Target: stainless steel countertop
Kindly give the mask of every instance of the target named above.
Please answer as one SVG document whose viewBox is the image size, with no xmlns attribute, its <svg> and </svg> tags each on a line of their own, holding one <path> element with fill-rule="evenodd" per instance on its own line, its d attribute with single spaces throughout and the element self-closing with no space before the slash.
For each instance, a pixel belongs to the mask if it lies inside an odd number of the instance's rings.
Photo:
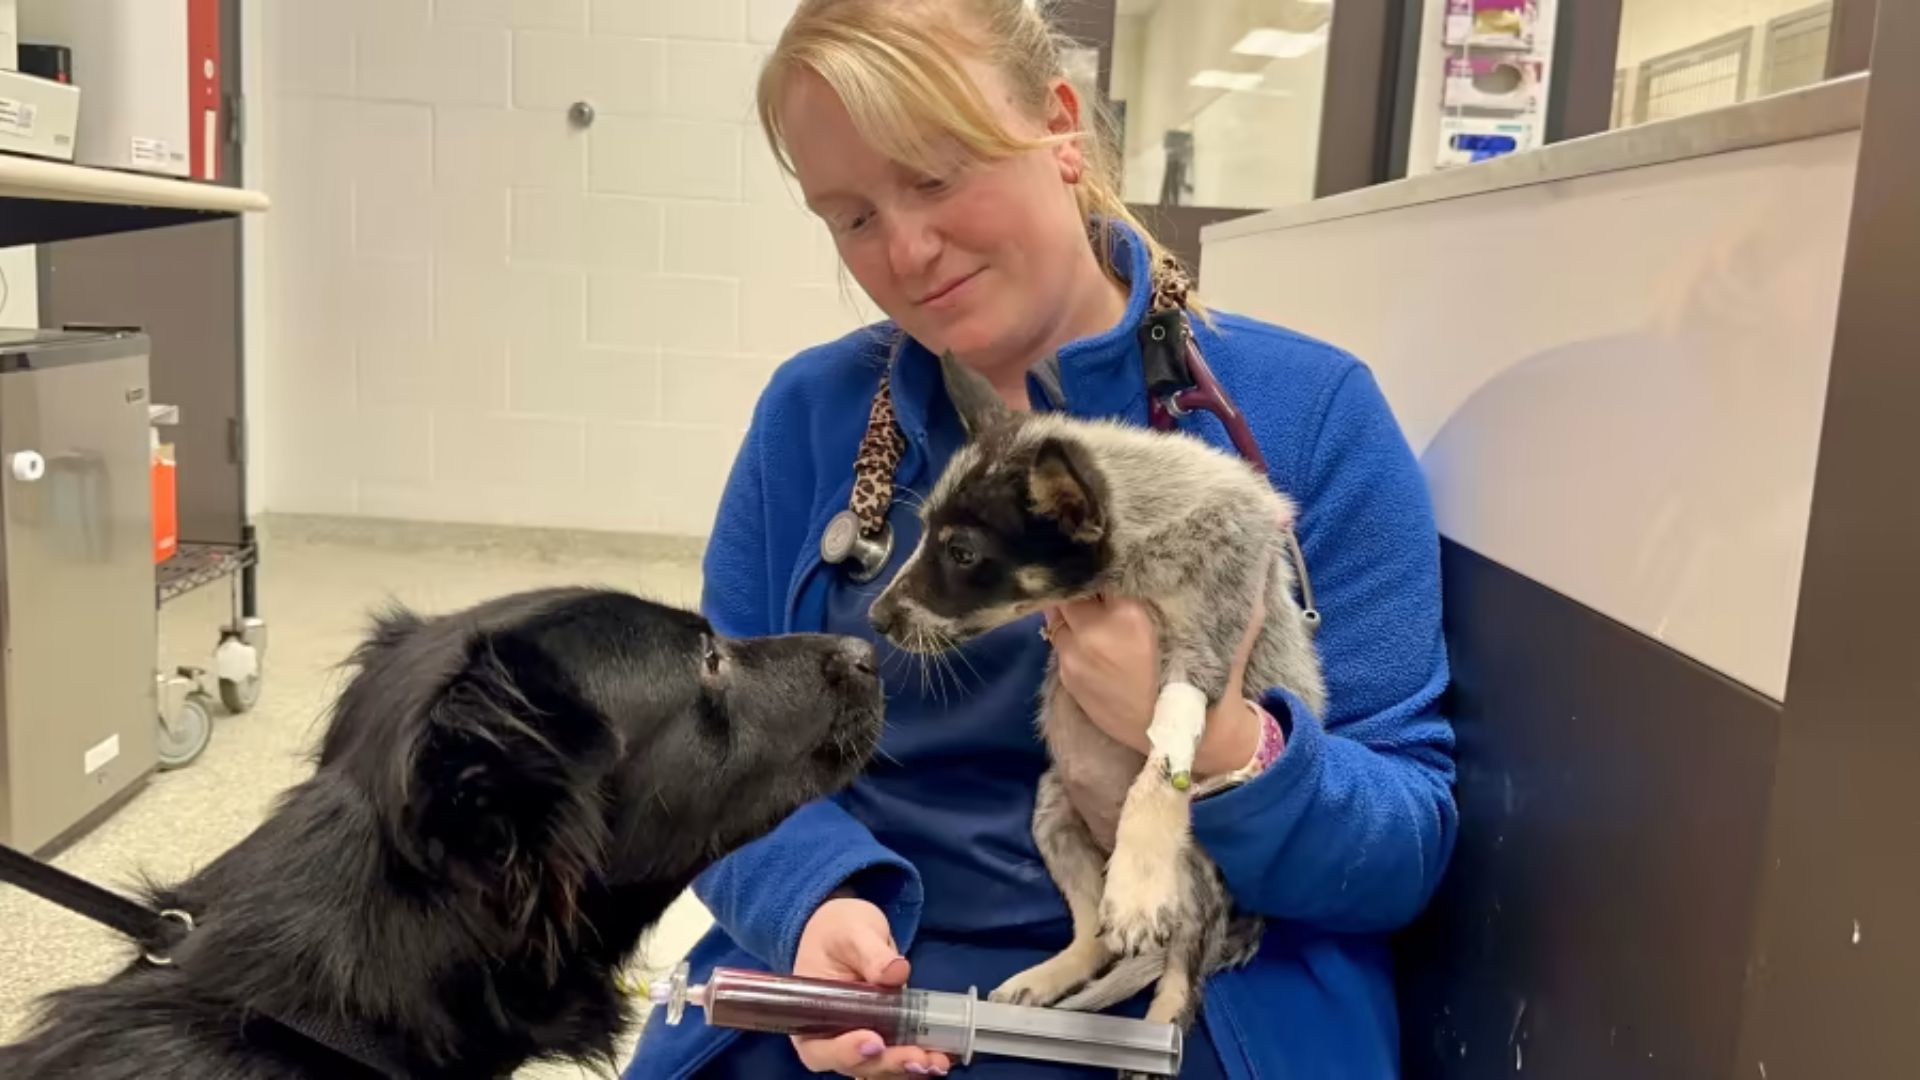
<svg viewBox="0 0 1920 1080">
<path fill-rule="evenodd" d="M 1782 143 L 1859 129 L 1863 122 L 1870 73 L 1864 72 L 1799 90 L 1687 116 L 1597 134 L 1454 169 L 1439 171 L 1213 224 L 1201 230 L 1203 244 L 1490 192 Z"/>
</svg>

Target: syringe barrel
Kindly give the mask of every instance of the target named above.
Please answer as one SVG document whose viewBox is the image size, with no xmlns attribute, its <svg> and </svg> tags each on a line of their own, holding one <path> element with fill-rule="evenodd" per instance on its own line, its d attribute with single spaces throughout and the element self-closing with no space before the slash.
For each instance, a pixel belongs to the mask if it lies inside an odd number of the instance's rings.
<svg viewBox="0 0 1920 1080">
<path fill-rule="evenodd" d="M 830 1037 L 861 1029 L 875 1032 L 890 1046 L 913 1046 L 964 1056 L 969 1055 L 972 1041 L 972 996 L 879 986 L 716 967 L 706 984 L 704 1008 L 708 1025 L 788 1035 Z"/>
</svg>

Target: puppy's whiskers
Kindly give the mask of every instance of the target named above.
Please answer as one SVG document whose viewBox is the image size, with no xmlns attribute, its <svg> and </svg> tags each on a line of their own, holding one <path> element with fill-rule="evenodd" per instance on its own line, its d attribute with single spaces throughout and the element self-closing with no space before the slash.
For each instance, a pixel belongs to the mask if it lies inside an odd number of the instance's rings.
<svg viewBox="0 0 1920 1080">
<path fill-rule="evenodd" d="M 966 655 L 966 650 L 956 642 L 949 640 L 948 646 L 950 654 L 958 659 L 961 663 L 966 665 L 967 669 L 973 676 L 977 683 L 983 685 L 985 681 Z"/>
<path fill-rule="evenodd" d="M 936 641 L 937 648 L 936 659 L 942 674 L 943 692 L 947 678 L 951 678 L 954 686 L 954 696 L 960 696 L 965 687 L 952 661 L 953 641 L 942 631 Z M 943 705 L 946 700 L 943 695 Z"/>
<path fill-rule="evenodd" d="M 941 654 L 939 632 L 936 628 L 929 626 L 922 630 L 922 646 L 926 667 L 930 674 L 932 692 L 944 708 L 948 703 L 944 660 Z"/>
<path fill-rule="evenodd" d="M 893 674 L 892 669 L 899 658 L 899 650 L 895 648 L 887 648 L 883 646 L 878 650 L 880 654 L 878 667 L 882 676 L 883 688 L 888 688 L 889 677 Z"/>
</svg>

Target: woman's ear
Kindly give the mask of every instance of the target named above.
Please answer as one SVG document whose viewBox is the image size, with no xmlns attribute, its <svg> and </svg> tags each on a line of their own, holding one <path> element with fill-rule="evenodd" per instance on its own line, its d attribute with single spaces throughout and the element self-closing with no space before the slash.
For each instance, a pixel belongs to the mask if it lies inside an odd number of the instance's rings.
<svg viewBox="0 0 1920 1080">
<path fill-rule="evenodd" d="M 1047 123 L 1048 135 L 1063 136 L 1082 132 L 1082 104 L 1076 88 L 1068 79 L 1056 78 L 1049 94 Z M 1054 151 L 1061 178 L 1067 184 L 1077 184 L 1086 171 L 1085 151 L 1082 139 L 1074 138 L 1065 140 L 1056 145 Z"/>
</svg>

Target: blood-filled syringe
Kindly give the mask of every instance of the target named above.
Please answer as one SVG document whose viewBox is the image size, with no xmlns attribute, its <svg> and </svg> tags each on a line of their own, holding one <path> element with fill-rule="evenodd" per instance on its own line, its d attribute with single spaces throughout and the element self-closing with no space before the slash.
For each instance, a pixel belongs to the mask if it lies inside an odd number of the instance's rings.
<svg viewBox="0 0 1920 1080">
<path fill-rule="evenodd" d="M 890 1045 L 918 1047 L 948 1054 L 964 1064 L 980 1053 L 1101 1067 L 1157 1076 L 1177 1076 L 1183 1055 L 1183 1034 L 1175 1025 L 1088 1013 L 980 1001 L 975 990 L 961 993 L 877 986 L 716 967 L 705 984 L 688 985 L 688 967 L 683 964 L 668 979 L 650 986 L 651 1002 L 665 1007 L 667 1024 L 679 1025 L 688 1004 L 701 1008 L 709 1026 L 790 1035 L 831 1037 L 853 1031 L 873 1031 Z"/>
</svg>

